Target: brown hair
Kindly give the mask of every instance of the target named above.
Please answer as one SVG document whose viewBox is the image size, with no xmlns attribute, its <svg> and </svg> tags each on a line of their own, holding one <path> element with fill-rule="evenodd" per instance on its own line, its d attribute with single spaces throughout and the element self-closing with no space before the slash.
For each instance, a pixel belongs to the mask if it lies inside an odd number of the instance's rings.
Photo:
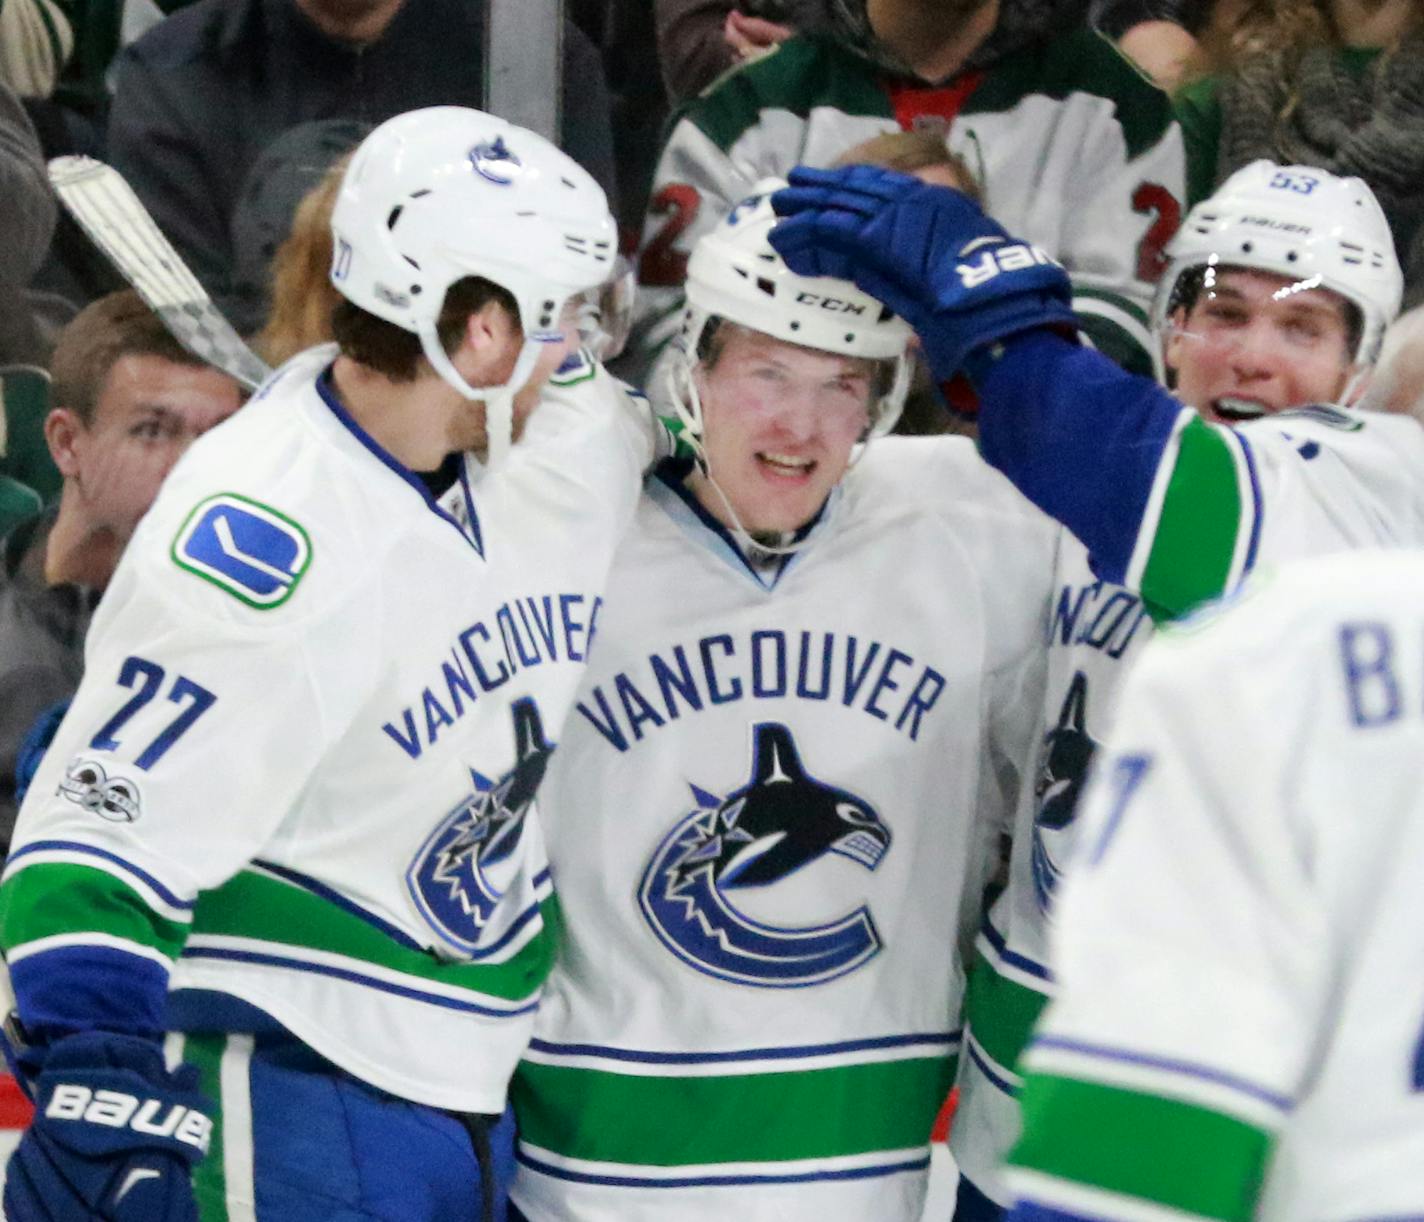
<svg viewBox="0 0 1424 1222">
<path fill-rule="evenodd" d="M 1304 52 L 1316 47 L 1334 48 L 1347 45 L 1346 31 L 1339 29 L 1328 0 L 1218 0 L 1211 8 L 1211 18 L 1199 38 L 1199 51 L 1188 63 L 1183 83 L 1208 75 L 1228 75 L 1249 63 L 1264 61 L 1276 65 L 1281 72 L 1293 72 Z M 1415 0 L 1404 34 L 1424 24 L 1424 6 Z M 1293 90 L 1287 110 L 1291 109 L 1296 101 Z"/>
<path fill-rule="evenodd" d="M 343 354 L 396 382 L 411 382 L 420 374 L 424 357 L 420 339 L 416 334 L 374 315 L 342 297 L 338 297 L 332 316 L 332 332 Z M 498 303 L 517 324 L 519 317 L 517 302 L 506 289 L 482 277 L 470 276 L 456 281 L 447 291 L 437 323 L 439 341 L 447 354 L 453 354 L 462 340 L 469 317 L 492 301 Z"/>
<path fill-rule="evenodd" d="M 350 157 L 349 153 L 337 159 L 314 188 L 304 196 L 295 213 L 290 232 L 277 251 L 271 266 L 272 304 L 268 320 L 253 344 L 270 365 L 279 366 L 299 351 L 332 339 L 332 312 L 340 297 L 330 280 L 332 253 L 331 216 Z"/>
<path fill-rule="evenodd" d="M 126 290 L 104 296 L 83 309 L 61 332 L 51 360 L 54 405 L 72 410 L 87 427 L 92 425 L 95 408 L 113 366 L 125 356 L 152 356 L 182 365 L 205 367 L 208 363 L 183 348 L 135 290 Z"/>
<path fill-rule="evenodd" d="M 959 182 L 959 189 L 982 206 L 984 202 L 982 187 L 964 159 L 947 148 L 943 134 L 921 130 L 905 130 L 880 134 L 854 145 L 836 158 L 834 165 L 838 167 L 865 164 L 912 174 L 930 167 L 947 168 Z"/>
</svg>

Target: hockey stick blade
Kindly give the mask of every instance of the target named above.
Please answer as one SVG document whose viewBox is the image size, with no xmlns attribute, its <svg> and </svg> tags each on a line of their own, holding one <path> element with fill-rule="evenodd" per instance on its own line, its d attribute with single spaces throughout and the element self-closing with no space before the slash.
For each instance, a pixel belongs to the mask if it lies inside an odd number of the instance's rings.
<svg viewBox="0 0 1424 1222">
<path fill-rule="evenodd" d="M 254 389 L 270 374 L 270 368 L 255 354 L 220 313 L 196 277 L 158 227 L 154 219 L 117 169 L 88 156 L 63 156 L 49 161 L 49 177 L 58 197 L 93 242 L 155 312 L 172 335 L 193 355 L 225 372 L 249 389 Z"/>
</svg>

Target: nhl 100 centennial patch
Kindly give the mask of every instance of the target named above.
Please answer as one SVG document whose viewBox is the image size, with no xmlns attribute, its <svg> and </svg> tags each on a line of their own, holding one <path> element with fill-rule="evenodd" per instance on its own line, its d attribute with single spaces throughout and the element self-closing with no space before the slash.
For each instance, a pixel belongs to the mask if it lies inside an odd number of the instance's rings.
<svg viewBox="0 0 1424 1222">
<path fill-rule="evenodd" d="M 309 536 L 299 524 L 273 508 L 232 492 L 213 495 L 196 505 L 173 541 L 172 556 L 177 565 L 221 588 L 248 605 L 264 610 L 279 606 L 292 596 L 308 567 L 312 551 Z"/>
</svg>

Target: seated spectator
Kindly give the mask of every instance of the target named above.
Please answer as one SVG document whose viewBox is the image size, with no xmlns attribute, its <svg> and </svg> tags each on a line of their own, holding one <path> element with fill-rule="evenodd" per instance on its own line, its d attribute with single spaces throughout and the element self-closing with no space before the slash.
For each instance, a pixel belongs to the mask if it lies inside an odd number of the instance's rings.
<svg viewBox="0 0 1424 1222">
<path fill-rule="evenodd" d="M 200 0 L 161 22 L 118 56 L 109 131 L 111 162 L 124 173 L 172 242 L 238 330 L 249 334 L 261 325 L 263 301 L 238 292 L 234 283 L 233 212 L 255 163 L 281 133 L 312 120 L 346 118 L 373 126 L 397 113 L 430 105 L 482 105 L 485 8 L 472 0 L 379 0 L 357 5 L 340 0 Z M 607 100 L 596 50 L 572 23 L 565 23 L 565 75 L 580 104 L 566 108 L 562 143 L 612 194 L 613 176 Z"/>
<path fill-rule="evenodd" d="M 0 849 L 7 845 L 15 819 L 14 774 L 17 750 L 37 716 L 73 691 L 82 673 L 83 643 L 91 615 L 128 540 L 171 467 L 192 440 L 233 413 L 243 400 L 238 383 L 186 352 L 134 292 L 108 295 L 85 309 L 61 332 L 52 363 L 55 406 L 46 419 L 46 438 L 64 482 L 57 506 L 11 532 L 0 554 Z"/>
<path fill-rule="evenodd" d="M 1094 0 L 1090 15 L 1093 27 L 1116 44 L 1121 52 L 1161 88 L 1171 92 L 1193 73 L 1200 71 L 1201 46 L 1198 41 L 1211 16 L 1212 0 Z"/>
<path fill-rule="evenodd" d="M 753 58 L 799 32 L 814 32 L 828 27 L 832 0 L 654 0 L 658 55 L 668 93 L 677 103 L 695 97 L 724 73 L 747 59 Z"/>
<path fill-rule="evenodd" d="M 1093 343 L 1133 369 L 1149 371 L 1145 319 L 1164 244 L 1176 229 L 1186 181 L 1181 146 L 1169 101 L 1082 21 L 1082 7 L 1045 10 L 1024 0 L 837 0 L 832 33 L 798 35 L 728 75 L 684 111 L 664 146 L 642 235 L 639 272 L 643 292 L 637 336 L 621 371 L 657 396 L 661 375 L 651 368 L 676 329 L 687 256 L 695 242 L 764 178 L 783 176 L 796 164 L 827 167 L 861 139 L 902 129 L 934 130 L 973 170 L 997 219 L 1062 262 L 1074 278 L 1077 308 Z"/>
<path fill-rule="evenodd" d="M 1277 4 L 1218 5 L 1202 46 L 1211 74 L 1183 88 L 1176 103 L 1188 154 L 1190 199 L 1202 199 L 1237 169 L 1259 158 L 1316 166 L 1342 176 L 1359 176 L 1371 187 L 1386 214 L 1405 275 L 1405 306 L 1424 302 L 1424 72 L 1424 10 L 1413 0 L 1282 0 Z"/>
<path fill-rule="evenodd" d="M 45 257 L 56 223 L 57 205 L 47 177 L 46 166 L 37 135 L 21 103 L 11 90 L 0 84 L 0 231 L 6 236 L 0 266 L 0 364 L 45 364 L 49 348 L 28 294 L 28 286 Z"/>
</svg>

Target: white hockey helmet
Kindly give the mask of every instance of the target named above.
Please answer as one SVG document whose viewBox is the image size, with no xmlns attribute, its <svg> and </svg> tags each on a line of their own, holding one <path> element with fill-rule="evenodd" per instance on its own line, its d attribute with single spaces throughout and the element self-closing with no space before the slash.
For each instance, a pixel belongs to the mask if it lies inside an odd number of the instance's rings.
<svg viewBox="0 0 1424 1222">
<path fill-rule="evenodd" d="M 1233 173 L 1211 197 L 1195 206 L 1165 249 L 1169 262 L 1159 282 L 1153 306 L 1154 354 L 1160 376 L 1165 375 L 1164 352 L 1171 317 L 1200 287 L 1202 270 L 1209 267 L 1235 267 L 1261 270 L 1287 277 L 1306 287 L 1334 291 L 1358 312 L 1358 338 L 1351 361 L 1367 368 L 1377 359 L 1384 332 L 1399 312 L 1404 282 L 1387 221 L 1371 189 L 1358 177 L 1342 178 L 1311 166 L 1281 166 L 1262 158 Z"/>
<path fill-rule="evenodd" d="M 333 284 L 343 296 L 366 311 L 419 336 L 424 353 L 444 380 L 466 396 L 508 411 L 513 394 L 526 381 L 538 356 L 540 343 L 558 340 L 565 304 L 609 279 L 617 252 L 615 228 L 603 190 L 583 168 L 541 136 L 482 111 L 446 105 L 407 112 L 382 123 L 359 146 L 344 177 L 333 211 Z M 447 291 L 458 279 L 480 276 L 507 290 L 516 301 L 526 343 L 511 377 L 502 387 L 471 388 L 454 368 L 440 344 L 436 328 Z M 491 451 L 508 443 L 508 426 L 491 421 Z"/>
<path fill-rule="evenodd" d="M 752 195 L 739 202 L 716 228 L 700 238 L 692 250 L 685 283 L 686 304 L 671 371 L 671 403 L 686 428 L 685 440 L 700 450 L 704 426 L 701 402 L 692 374 L 708 324 L 717 319 L 761 332 L 783 341 L 839 355 L 895 362 L 889 386 L 871 407 L 869 437 L 888 434 L 899 417 L 909 385 L 911 329 L 895 313 L 848 281 L 830 277 L 805 277 L 793 272 L 770 245 L 768 235 L 777 220 L 769 196 L 787 183 L 771 178 L 757 184 Z"/>
</svg>

